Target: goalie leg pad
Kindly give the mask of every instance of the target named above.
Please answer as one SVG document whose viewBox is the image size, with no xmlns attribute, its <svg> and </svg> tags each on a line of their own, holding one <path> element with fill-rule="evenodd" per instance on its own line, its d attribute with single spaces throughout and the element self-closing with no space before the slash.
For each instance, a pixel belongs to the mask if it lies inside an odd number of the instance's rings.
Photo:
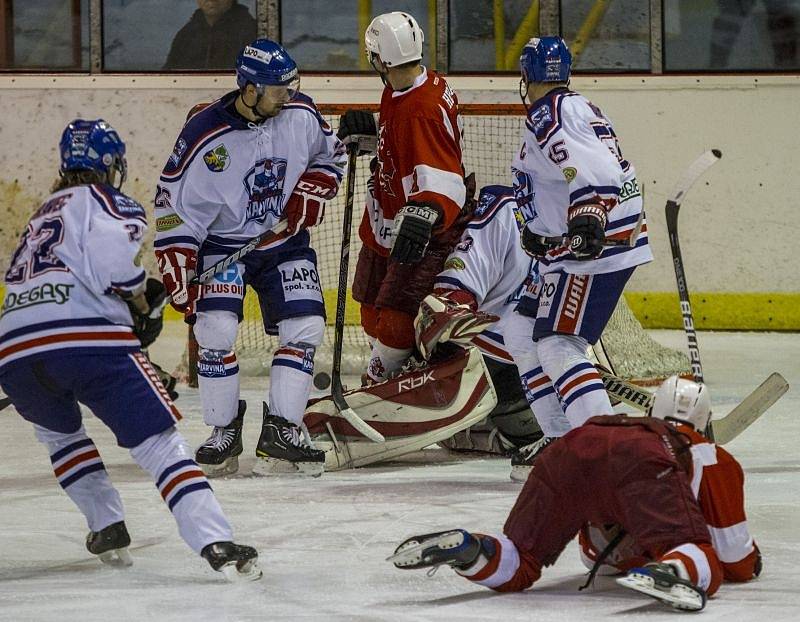
<svg viewBox="0 0 800 622">
<path fill-rule="evenodd" d="M 387 381 L 344 393 L 348 404 L 387 439 L 385 443 L 375 443 L 364 437 L 339 415 L 331 398 L 315 401 L 306 411 L 304 421 L 312 435 L 316 447 L 326 451 L 326 471 L 356 467 L 383 461 L 415 451 L 446 438 L 484 419 L 497 403 L 496 393 L 478 348 L 459 349 L 452 357 L 434 365 L 405 373 Z"/>
</svg>

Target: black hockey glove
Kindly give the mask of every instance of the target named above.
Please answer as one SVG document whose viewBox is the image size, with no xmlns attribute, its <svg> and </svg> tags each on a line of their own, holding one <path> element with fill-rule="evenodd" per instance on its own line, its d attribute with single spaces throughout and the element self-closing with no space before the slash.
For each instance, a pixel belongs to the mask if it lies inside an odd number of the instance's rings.
<svg viewBox="0 0 800 622">
<path fill-rule="evenodd" d="M 530 256 L 536 259 L 541 259 L 551 247 L 545 237 L 535 233 L 526 226 L 523 230 L 521 237 L 521 244 L 524 251 Z"/>
<path fill-rule="evenodd" d="M 606 237 L 604 230 L 607 220 L 606 212 L 600 205 L 592 204 L 585 204 L 570 209 L 568 217 L 568 235 L 571 252 L 576 259 L 581 261 L 595 259 L 602 253 Z"/>
<path fill-rule="evenodd" d="M 392 245 L 390 253 L 391 258 L 401 263 L 417 263 L 423 258 L 431 237 L 433 229 L 439 218 L 439 212 L 433 207 L 421 205 L 406 205 L 401 209 L 396 218 Z"/>
<path fill-rule="evenodd" d="M 376 150 L 374 146 L 377 140 L 378 132 L 373 114 L 367 111 L 359 110 L 348 110 L 340 117 L 339 128 L 337 132 L 337 136 L 346 145 L 358 140 L 358 137 L 362 136 L 373 137 L 373 142 L 366 149 L 363 141 L 359 141 L 360 148 L 358 155 L 364 155 L 372 153 Z"/>
<path fill-rule="evenodd" d="M 131 303 L 129 306 L 134 323 L 133 328 L 134 334 L 140 339 L 142 349 L 146 348 L 154 342 L 163 329 L 163 313 L 168 300 L 166 289 L 160 280 L 150 277 L 146 281 L 145 296 L 149 309 L 148 313 L 144 314 L 138 312 Z"/>
</svg>

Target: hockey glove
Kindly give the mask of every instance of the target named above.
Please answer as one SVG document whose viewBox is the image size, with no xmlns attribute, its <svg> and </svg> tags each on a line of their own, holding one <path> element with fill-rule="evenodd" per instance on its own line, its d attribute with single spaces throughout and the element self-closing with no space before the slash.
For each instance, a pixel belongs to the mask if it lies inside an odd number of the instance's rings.
<svg viewBox="0 0 800 622">
<path fill-rule="evenodd" d="M 287 234 L 292 235 L 303 229 L 318 225 L 324 220 L 325 202 L 335 196 L 338 190 L 338 184 L 335 179 L 322 173 L 314 172 L 306 172 L 300 178 L 288 200 L 284 212 L 288 222 Z"/>
<path fill-rule="evenodd" d="M 197 265 L 197 253 L 194 249 L 180 248 L 169 248 L 164 250 L 157 249 L 155 253 L 165 288 L 171 297 L 171 305 L 178 311 L 185 314 L 189 312 L 194 302 L 200 297 L 200 287 L 196 285 L 189 285 L 189 281 L 195 276 Z"/>
<path fill-rule="evenodd" d="M 570 209 L 568 215 L 568 235 L 571 252 L 576 259 L 581 261 L 595 259 L 602 253 L 605 240 L 605 234 L 604 230 L 607 220 L 606 210 L 601 206 L 594 204 L 583 204 Z"/>
<path fill-rule="evenodd" d="M 439 290 L 429 295 L 420 303 L 420 308 L 414 322 L 416 345 L 425 359 L 429 359 L 438 344 L 449 341 L 465 347 L 470 345 L 472 338 L 482 332 L 490 325 L 499 320 L 498 316 L 478 311 L 474 296 L 465 290 L 450 290 L 446 292 Z"/>
<path fill-rule="evenodd" d="M 521 245 L 524 251 L 530 256 L 536 259 L 540 259 L 546 255 L 551 246 L 547 241 L 545 237 L 535 233 L 526 226 L 522 231 L 521 240 Z"/>
<path fill-rule="evenodd" d="M 360 110 L 348 110 L 340 117 L 339 128 L 337 132 L 337 136 L 346 146 L 354 142 L 359 145 L 359 150 L 358 155 L 364 155 L 374 153 L 376 149 L 378 132 L 375 118 L 371 112 Z"/>
<path fill-rule="evenodd" d="M 129 306 L 134 324 L 133 331 L 140 341 L 142 349 L 145 349 L 154 342 L 163 329 L 163 313 L 168 300 L 167 292 L 161 281 L 152 277 L 147 279 L 144 295 L 148 305 L 148 312 L 142 313 L 131 304 Z"/>
<path fill-rule="evenodd" d="M 432 236 L 433 227 L 439 219 L 439 211 L 435 208 L 422 205 L 406 205 L 399 212 L 396 218 L 390 257 L 401 263 L 417 263 L 422 259 Z"/>
</svg>

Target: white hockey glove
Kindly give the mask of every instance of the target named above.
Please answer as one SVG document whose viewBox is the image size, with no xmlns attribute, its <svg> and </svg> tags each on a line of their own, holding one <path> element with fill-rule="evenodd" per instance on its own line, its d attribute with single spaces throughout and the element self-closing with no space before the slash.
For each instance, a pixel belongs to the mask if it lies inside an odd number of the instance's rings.
<svg viewBox="0 0 800 622">
<path fill-rule="evenodd" d="M 446 293 L 439 292 L 426 296 L 420 304 L 420 308 L 414 322 L 416 345 L 425 359 L 429 359 L 434 350 L 439 343 L 449 341 L 464 346 L 470 345 L 472 338 L 482 332 L 489 326 L 499 320 L 498 316 L 478 311 L 474 297 L 468 292 L 461 290 L 452 290 Z"/>
</svg>

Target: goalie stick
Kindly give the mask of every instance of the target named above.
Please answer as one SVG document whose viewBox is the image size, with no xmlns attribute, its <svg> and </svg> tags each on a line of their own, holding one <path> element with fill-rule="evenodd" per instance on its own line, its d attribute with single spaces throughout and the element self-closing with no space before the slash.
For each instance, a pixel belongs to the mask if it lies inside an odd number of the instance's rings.
<svg viewBox="0 0 800 622">
<path fill-rule="evenodd" d="M 716 437 L 708 439 L 719 444 L 726 444 L 737 437 L 754 422 L 787 392 L 789 384 L 780 373 L 774 372 L 725 416 L 712 422 Z M 609 395 L 632 407 L 645 412 L 649 410 L 653 394 L 639 386 L 612 375 L 598 368 L 604 386 Z"/>
<path fill-rule="evenodd" d="M 348 144 L 348 167 L 345 192 L 339 278 L 338 282 L 332 372 L 332 398 L 338 412 L 345 419 L 360 433 L 374 442 L 381 443 L 385 442 L 385 438 L 362 419 L 348 404 L 344 396 L 344 390 L 341 378 L 341 363 L 347 294 L 350 246 L 355 185 L 355 174 L 360 137 Z"/>
<path fill-rule="evenodd" d="M 692 373 L 696 382 L 704 383 L 702 367 L 700 360 L 699 350 L 684 269 L 678 234 L 678 215 L 681 202 L 692 185 L 702 176 L 704 172 L 719 160 L 723 154 L 717 149 L 712 149 L 704 153 L 693 162 L 682 175 L 666 203 L 665 212 L 670 245 L 677 284 L 684 329 L 686 334 Z M 704 434 L 714 441 L 714 433 L 711 420 Z"/>
</svg>

